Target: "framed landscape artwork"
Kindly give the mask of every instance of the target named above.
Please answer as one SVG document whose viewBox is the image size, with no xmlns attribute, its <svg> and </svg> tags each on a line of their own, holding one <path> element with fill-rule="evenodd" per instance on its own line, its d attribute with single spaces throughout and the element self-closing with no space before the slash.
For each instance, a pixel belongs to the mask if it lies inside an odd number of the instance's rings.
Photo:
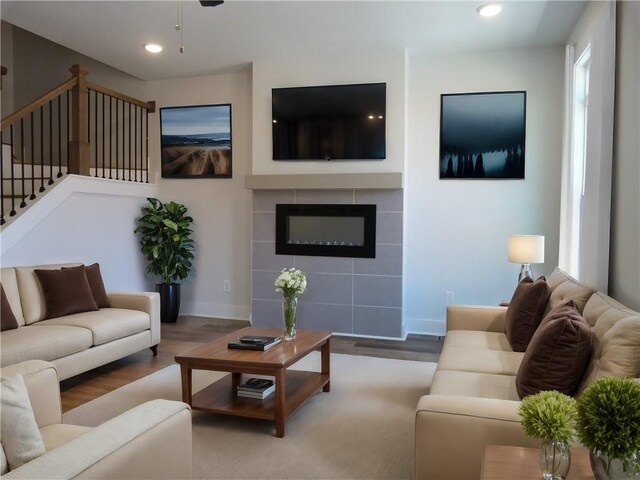
<svg viewBox="0 0 640 480">
<path fill-rule="evenodd" d="M 526 91 L 514 91 L 512 92 L 498 92 L 455 94 L 441 94 L 440 141 L 440 179 L 523 179 L 525 174 Z"/>
<path fill-rule="evenodd" d="M 232 178 L 232 170 L 231 104 L 167 107 L 160 108 L 161 137 L 161 170 L 163 178 Z"/>
</svg>

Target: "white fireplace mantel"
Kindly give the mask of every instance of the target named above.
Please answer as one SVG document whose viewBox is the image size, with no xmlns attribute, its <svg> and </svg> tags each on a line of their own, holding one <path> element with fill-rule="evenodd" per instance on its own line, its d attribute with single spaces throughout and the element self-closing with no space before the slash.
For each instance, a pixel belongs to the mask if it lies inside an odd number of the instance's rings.
<svg viewBox="0 0 640 480">
<path fill-rule="evenodd" d="M 325 190 L 329 189 L 334 190 L 395 190 L 403 188 L 403 176 L 401 172 L 392 172 L 388 173 L 360 173 L 338 174 L 289 174 L 267 175 L 245 175 L 245 188 L 251 190 L 286 190 L 290 189 L 301 190 Z"/>
</svg>

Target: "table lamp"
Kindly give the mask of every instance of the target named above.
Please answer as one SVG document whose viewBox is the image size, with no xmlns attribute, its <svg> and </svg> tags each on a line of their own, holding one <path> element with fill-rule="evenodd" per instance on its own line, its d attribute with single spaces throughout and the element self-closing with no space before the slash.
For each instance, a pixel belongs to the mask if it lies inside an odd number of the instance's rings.
<svg viewBox="0 0 640 480">
<path fill-rule="evenodd" d="M 508 261 L 512 263 L 521 263 L 521 270 L 519 275 L 518 284 L 527 276 L 534 278 L 531 270 L 531 264 L 544 263 L 544 236 L 540 235 L 509 235 L 508 240 Z"/>
</svg>

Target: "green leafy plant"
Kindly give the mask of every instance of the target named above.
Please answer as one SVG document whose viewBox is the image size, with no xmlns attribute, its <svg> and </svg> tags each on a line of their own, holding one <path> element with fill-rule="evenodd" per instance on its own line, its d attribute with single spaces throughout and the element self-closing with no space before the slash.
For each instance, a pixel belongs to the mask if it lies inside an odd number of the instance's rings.
<svg viewBox="0 0 640 480">
<path fill-rule="evenodd" d="M 612 459 L 622 460 L 625 471 L 638 471 L 640 467 L 640 406 L 640 384 L 632 379 L 623 377 L 605 377 L 596 381 L 587 388 L 578 400 L 577 409 L 577 431 L 580 442 L 592 451 L 601 453 Z"/>
<path fill-rule="evenodd" d="M 147 261 L 147 273 L 161 277 L 163 283 L 168 284 L 186 278 L 191 271 L 194 247 L 191 226 L 193 218 L 187 215 L 187 209 L 184 205 L 174 202 L 163 203 L 155 198 L 147 198 L 148 202 L 142 209 L 143 214 L 139 219 L 135 233 L 139 234 L 141 250 Z"/>
<path fill-rule="evenodd" d="M 556 440 L 568 443 L 573 437 L 575 433 L 574 426 L 576 418 L 576 403 L 573 398 L 555 391 L 545 391 L 525 397 L 522 401 L 518 411 L 521 417 L 521 424 L 525 433 L 530 437 L 545 440 Z"/>
</svg>

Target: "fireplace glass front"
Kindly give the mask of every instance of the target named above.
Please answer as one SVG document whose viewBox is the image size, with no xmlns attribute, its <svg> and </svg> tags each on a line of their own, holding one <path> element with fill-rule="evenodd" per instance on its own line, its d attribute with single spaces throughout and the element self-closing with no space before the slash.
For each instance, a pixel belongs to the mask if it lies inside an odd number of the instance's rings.
<svg viewBox="0 0 640 480">
<path fill-rule="evenodd" d="M 326 204 L 277 204 L 276 209 L 276 254 L 323 256 L 375 258 L 375 227 L 376 205 Z"/>
</svg>

